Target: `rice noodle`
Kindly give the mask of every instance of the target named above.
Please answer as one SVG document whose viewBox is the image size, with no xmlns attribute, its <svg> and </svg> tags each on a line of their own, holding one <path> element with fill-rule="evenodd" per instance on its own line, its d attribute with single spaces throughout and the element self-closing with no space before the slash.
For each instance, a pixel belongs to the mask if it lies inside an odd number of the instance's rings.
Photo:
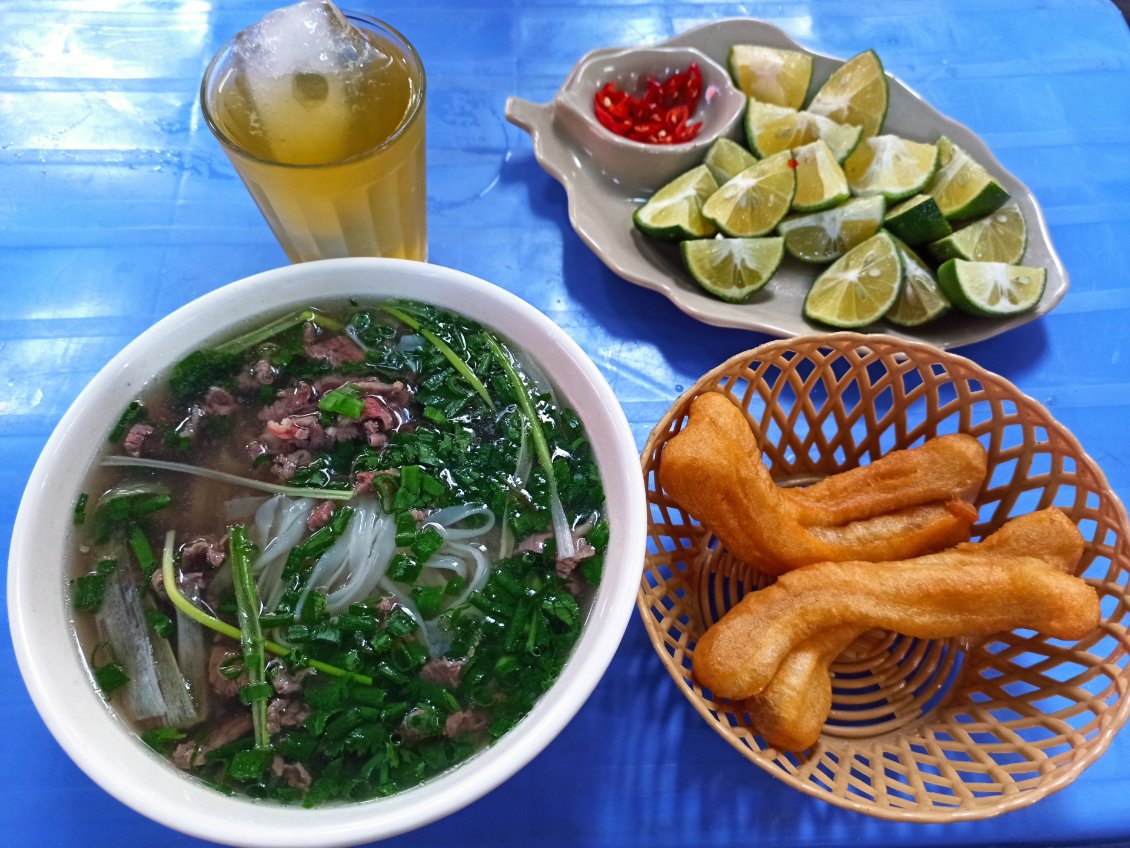
<svg viewBox="0 0 1130 848">
<path fill-rule="evenodd" d="M 307 529 L 307 520 L 315 505 L 314 500 L 309 498 L 294 498 L 283 495 L 277 495 L 264 503 L 256 513 L 253 539 L 260 548 L 260 552 L 254 559 L 257 588 L 266 610 L 274 609 L 283 595 L 282 574 L 288 554 L 301 540 Z"/>
<path fill-rule="evenodd" d="M 382 509 L 380 499 L 372 494 L 358 497 L 352 505 L 354 512 L 346 529 L 315 562 L 294 609 L 297 616 L 314 590 L 325 594 L 327 612 L 336 616 L 380 590 L 391 595 L 417 621 L 420 641 L 433 657 L 442 654 L 451 641 L 435 621 L 425 621 L 412 599 L 411 592 L 388 577 L 387 569 L 397 549 L 395 517 Z M 471 543 L 496 528 L 494 512 L 482 504 L 458 504 L 432 511 L 421 526 L 433 528 L 445 538 L 442 546 L 424 565 L 418 585 L 444 585 L 453 573 L 467 582 L 463 590 L 450 602 L 451 606 L 462 605 L 473 591 L 481 590 L 490 575 L 490 562 L 482 545 Z M 281 576 L 290 550 L 298 544 L 307 531 L 306 521 L 315 504 L 311 499 L 277 496 L 260 505 L 255 521 L 255 540 L 263 550 L 256 559 L 257 584 L 267 609 L 274 609 L 285 591 Z"/>
<path fill-rule="evenodd" d="M 441 508 L 430 513 L 425 521 L 423 526 L 433 526 L 448 540 L 460 540 L 478 537 L 490 531 L 495 526 L 495 515 L 486 505 L 463 504 Z M 460 527 L 456 526 L 472 518 L 482 518 L 482 523 L 472 527 Z"/>
<path fill-rule="evenodd" d="M 352 604 L 369 598 L 377 588 L 380 580 L 384 577 L 395 549 L 395 522 L 393 517 L 383 512 L 375 498 L 366 506 L 366 532 L 358 532 L 351 541 L 349 561 L 353 564 L 348 576 L 342 583 L 327 594 L 327 610 L 334 614 L 344 611 Z"/>
</svg>

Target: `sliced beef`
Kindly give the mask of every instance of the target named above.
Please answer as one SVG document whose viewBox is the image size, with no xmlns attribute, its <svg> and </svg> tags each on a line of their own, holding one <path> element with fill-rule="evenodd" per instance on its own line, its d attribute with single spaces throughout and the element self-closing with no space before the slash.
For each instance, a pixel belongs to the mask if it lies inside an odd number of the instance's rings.
<svg viewBox="0 0 1130 848">
<path fill-rule="evenodd" d="M 316 361 L 328 362 L 334 369 L 347 362 L 363 362 L 365 358 L 365 352 L 346 335 L 331 335 L 323 336 L 311 323 L 305 327 L 304 337 L 305 353 L 307 357 Z"/>
<path fill-rule="evenodd" d="M 135 457 L 139 457 L 143 446 L 148 438 L 155 432 L 155 428 L 147 424 L 137 423 L 130 428 L 123 440 L 123 448 L 128 455 Z"/>
</svg>

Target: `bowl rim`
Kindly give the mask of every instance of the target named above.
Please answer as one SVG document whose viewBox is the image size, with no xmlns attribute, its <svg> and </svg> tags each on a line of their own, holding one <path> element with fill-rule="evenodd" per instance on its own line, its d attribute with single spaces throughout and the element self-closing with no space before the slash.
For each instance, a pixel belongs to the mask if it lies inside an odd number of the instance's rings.
<svg viewBox="0 0 1130 848">
<path fill-rule="evenodd" d="M 876 818 L 894 821 L 943 824 L 978 820 L 1020 809 L 1067 787 L 1107 751 L 1119 730 L 1130 720 L 1130 697 L 1122 697 L 1110 710 L 1100 730 L 1087 741 L 1086 755 L 1075 757 L 1037 787 L 1012 794 L 999 795 L 991 802 L 971 807 L 933 808 L 878 808 L 859 795 L 840 796 L 805 776 L 802 769 L 789 769 L 782 763 L 788 757 L 755 736 L 763 746 L 754 751 L 713 714 L 710 703 L 690 685 L 674 658 L 662 648 L 667 635 L 662 632 L 654 614 L 655 588 L 646 584 L 652 568 L 650 550 L 638 588 L 636 606 L 650 642 L 671 679 L 699 716 L 737 752 L 773 777 L 817 800 Z M 641 468 L 646 478 L 654 474 L 654 462 L 663 445 L 673 436 L 672 425 L 683 418 L 692 399 L 753 363 L 770 362 L 790 353 L 800 357 L 802 349 L 873 352 L 877 347 L 895 355 L 920 356 L 919 367 L 934 364 L 958 365 L 980 379 L 987 378 L 1010 393 L 1017 407 L 1042 413 L 1042 426 L 1072 450 L 1078 467 L 1085 466 L 1097 485 L 1105 492 L 1118 526 L 1130 536 L 1130 521 L 1125 504 L 1111 486 L 1100 465 L 1087 452 L 1073 432 L 1055 418 L 1046 407 L 1003 376 L 962 355 L 922 341 L 908 340 L 891 334 L 838 331 L 774 339 L 731 356 L 702 374 L 672 402 L 648 435 L 641 456 Z M 650 517 L 658 490 L 649 483 L 647 494 L 649 512 L 648 533 L 651 539 L 654 524 Z M 840 755 L 844 747 L 856 744 L 849 737 L 837 738 L 829 749 Z"/>
<path fill-rule="evenodd" d="M 518 772 L 564 728 L 587 699 L 607 669 L 630 621 L 644 555 L 646 506 L 634 437 L 611 387 L 584 351 L 543 313 L 513 293 L 471 275 L 437 265 L 397 259 L 353 258 L 318 261 L 273 269 L 232 282 L 191 301 L 152 325 L 112 358 L 85 387 L 55 427 L 33 469 L 17 513 L 9 556 L 8 608 L 11 636 L 21 674 L 37 710 L 60 746 L 83 771 L 111 795 L 141 814 L 185 834 L 239 846 L 342 846 L 386 838 L 425 825 L 470 804 Z M 415 299 L 457 311 L 495 330 L 528 352 L 559 386 L 562 396 L 585 420 L 602 473 L 613 532 L 602 581 L 578 643 L 554 686 L 508 734 L 458 767 L 389 798 L 309 810 L 225 796 L 188 777 L 143 744 L 96 694 L 75 637 L 42 639 L 44 632 L 64 635 L 69 621 L 64 569 L 41 568 L 39 563 L 56 561 L 69 547 L 70 508 L 57 505 L 73 503 L 94 454 L 125 404 L 115 402 L 136 395 L 141 385 L 190 351 L 257 314 L 346 297 Z M 269 290 L 271 307 L 261 307 Z"/>
</svg>

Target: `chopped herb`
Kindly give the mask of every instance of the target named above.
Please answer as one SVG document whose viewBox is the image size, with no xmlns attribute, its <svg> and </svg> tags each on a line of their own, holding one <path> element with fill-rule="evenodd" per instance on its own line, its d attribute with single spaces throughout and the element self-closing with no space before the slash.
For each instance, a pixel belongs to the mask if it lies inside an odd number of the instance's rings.
<svg viewBox="0 0 1130 848">
<path fill-rule="evenodd" d="M 228 766 L 228 773 L 235 780 L 246 783 L 251 783 L 259 780 L 274 756 L 270 749 L 254 748 L 234 753 Z"/>
<path fill-rule="evenodd" d="M 89 612 L 96 612 L 101 606 L 105 593 L 108 578 L 113 573 L 117 566 L 117 560 L 113 558 L 103 558 L 98 562 L 94 572 L 78 577 L 74 582 L 73 601 L 75 608 Z"/>
<path fill-rule="evenodd" d="M 175 746 L 186 738 L 186 734 L 175 728 L 162 727 L 143 732 L 141 736 L 143 743 L 164 756 L 171 755 Z"/>
<path fill-rule="evenodd" d="M 108 437 L 108 442 L 115 443 L 122 439 L 132 425 L 147 418 L 147 412 L 143 402 L 135 399 L 128 404 Z"/>
<path fill-rule="evenodd" d="M 73 524 L 77 526 L 84 524 L 86 517 L 86 508 L 88 503 L 89 497 L 87 493 L 83 492 L 77 498 L 73 511 Z"/>
<path fill-rule="evenodd" d="M 199 399 L 212 387 L 226 385 L 233 382 L 242 364 L 242 358 L 239 354 L 218 350 L 201 349 L 193 352 L 175 365 L 170 373 L 169 382 L 170 391 L 177 402 L 183 404 Z"/>
<path fill-rule="evenodd" d="M 390 562 L 387 573 L 390 579 L 402 583 L 412 583 L 419 577 L 423 565 L 404 553 L 396 553 Z"/>
<path fill-rule="evenodd" d="M 104 695 L 108 696 L 128 683 L 130 678 L 121 664 L 112 661 L 92 668 L 92 672 L 96 684 Z"/>
<path fill-rule="evenodd" d="M 167 639 L 172 635 L 173 629 L 172 619 L 167 615 L 154 608 L 146 608 L 145 613 L 146 621 L 155 633 L 161 638 Z"/>
<path fill-rule="evenodd" d="M 338 415 L 348 418 L 360 418 L 364 410 L 365 403 L 361 395 L 361 391 L 355 384 L 347 384 L 328 392 L 319 400 L 318 406 L 321 411 Z"/>
<path fill-rule="evenodd" d="M 442 610 L 445 595 L 444 586 L 417 586 L 412 589 L 411 595 L 422 617 L 426 619 L 431 619 L 438 615 Z"/>
<path fill-rule="evenodd" d="M 131 528 L 128 535 L 128 541 L 141 569 L 144 583 L 148 584 L 159 566 L 142 525 L 135 524 Z"/>
</svg>

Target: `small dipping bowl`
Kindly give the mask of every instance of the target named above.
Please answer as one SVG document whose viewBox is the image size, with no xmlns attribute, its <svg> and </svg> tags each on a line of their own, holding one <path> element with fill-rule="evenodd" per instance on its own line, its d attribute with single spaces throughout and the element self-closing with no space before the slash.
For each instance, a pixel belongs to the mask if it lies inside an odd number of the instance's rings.
<svg viewBox="0 0 1130 848">
<path fill-rule="evenodd" d="M 608 176 L 623 183 L 653 188 L 700 164 L 711 144 L 720 137 L 733 137 L 738 134 L 746 97 L 732 84 L 728 71 L 699 50 L 687 47 L 655 47 L 648 48 L 602 49 L 587 53 L 573 69 L 555 98 L 555 115 L 575 142 L 585 149 Z M 692 64 L 697 64 L 702 72 L 703 94 L 690 122 L 703 124 L 694 140 L 675 144 L 655 144 L 636 141 L 617 135 L 599 122 L 594 112 L 594 96 L 609 81 L 628 94 L 640 95 L 649 76 L 663 81 L 673 74 L 686 70 Z"/>
</svg>

